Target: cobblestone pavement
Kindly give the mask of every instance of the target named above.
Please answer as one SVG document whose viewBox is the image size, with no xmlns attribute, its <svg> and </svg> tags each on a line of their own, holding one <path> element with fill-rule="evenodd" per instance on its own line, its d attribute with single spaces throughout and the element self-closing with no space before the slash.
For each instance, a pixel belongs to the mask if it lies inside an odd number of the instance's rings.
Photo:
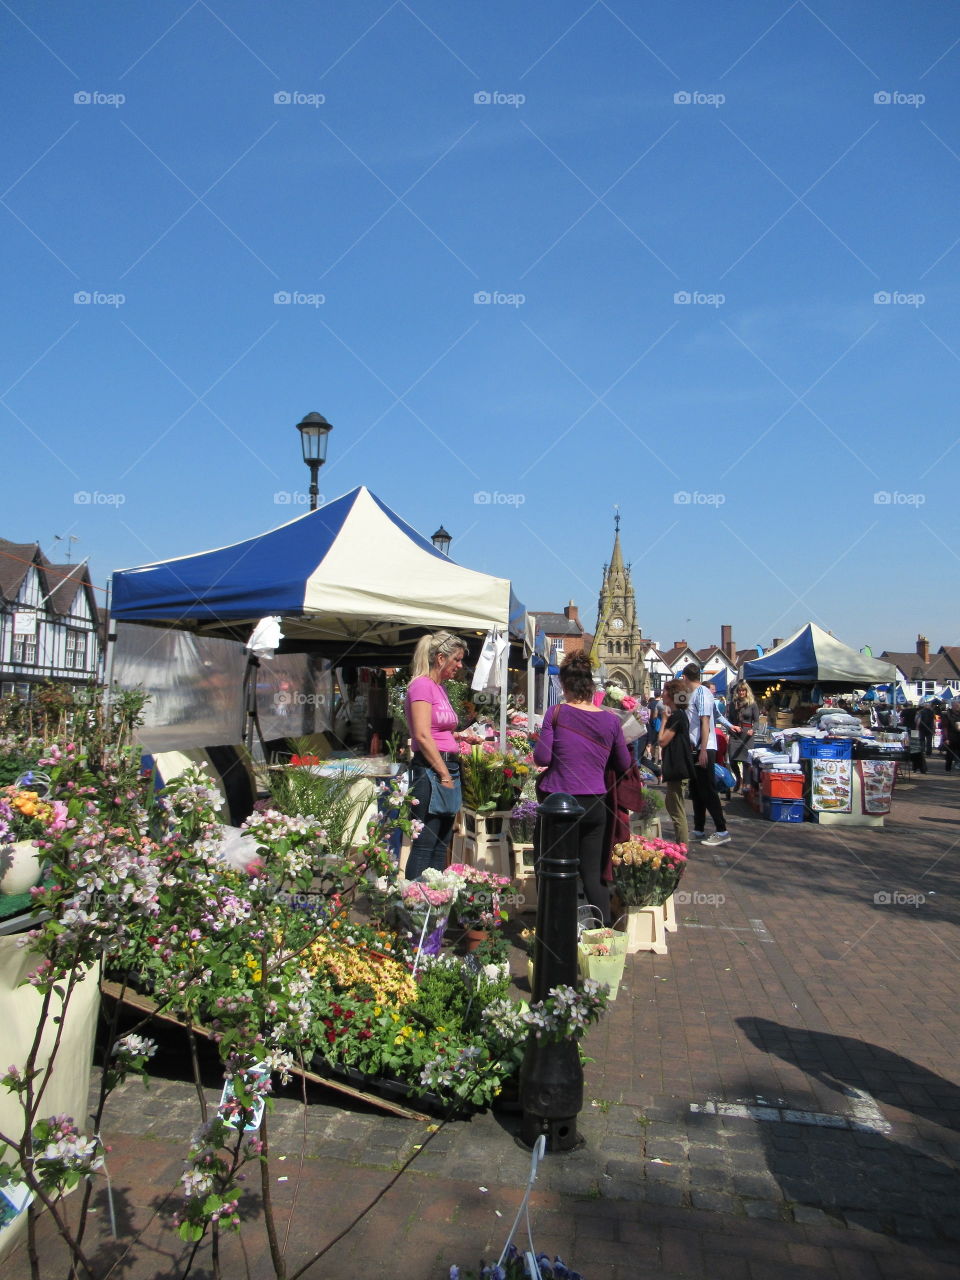
<svg viewBox="0 0 960 1280">
<path fill-rule="evenodd" d="M 736 799 L 727 806 L 733 842 L 719 850 L 694 849 L 667 956 L 631 956 L 616 1004 L 588 1038 L 582 1149 L 544 1160 L 532 1202 L 535 1243 L 583 1270 L 588 1280 L 642 1277 L 960 1277 L 960 1072 L 957 1065 L 960 968 L 960 783 L 938 770 L 903 784 L 885 830 L 764 823 Z M 282 1097 L 271 1121 L 271 1150 L 286 1157 L 275 1165 L 273 1190 L 293 1272 L 340 1233 L 387 1186 L 373 1210 L 306 1273 L 312 1276 L 441 1280 L 452 1261 L 471 1266 L 498 1253 L 526 1183 L 530 1155 L 515 1143 L 516 1117 L 487 1113 L 428 1132 L 422 1123 L 339 1107 L 333 1094 L 317 1089 L 307 1110 Z M 147 1094 L 134 1082 L 113 1095 L 104 1132 L 114 1146 L 109 1165 L 127 1235 L 144 1233 L 112 1275 L 144 1280 L 182 1273 L 186 1252 L 156 1211 L 166 1195 L 174 1200 L 185 1144 L 196 1124 L 196 1095 L 182 1080 L 156 1080 Z M 250 1274 L 257 1280 L 272 1275 L 259 1224 L 244 1232 Z M 224 1276 L 246 1275 L 234 1238 L 227 1238 Z M 3 1270 L 9 1280 L 30 1274 L 22 1250 Z M 411 1168 L 388 1188 L 402 1160 L 417 1154 Z M 209 1256 L 201 1251 L 196 1275 L 209 1276 Z M 115 1254 L 100 1242 L 103 1275 Z M 106 1228 L 103 1197 L 95 1221 Z"/>
</svg>

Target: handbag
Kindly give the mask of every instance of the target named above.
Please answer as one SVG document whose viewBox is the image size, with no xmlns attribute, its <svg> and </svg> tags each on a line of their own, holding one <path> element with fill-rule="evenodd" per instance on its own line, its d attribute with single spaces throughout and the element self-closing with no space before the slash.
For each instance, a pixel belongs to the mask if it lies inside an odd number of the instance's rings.
<svg viewBox="0 0 960 1280">
<path fill-rule="evenodd" d="M 459 772 L 453 779 L 453 786 L 448 788 L 443 786 L 440 781 L 439 776 L 433 769 L 429 769 L 430 789 L 430 799 L 428 807 L 428 814 L 434 816 L 455 816 L 459 811 L 462 804 L 462 792 Z"/>
</svg>

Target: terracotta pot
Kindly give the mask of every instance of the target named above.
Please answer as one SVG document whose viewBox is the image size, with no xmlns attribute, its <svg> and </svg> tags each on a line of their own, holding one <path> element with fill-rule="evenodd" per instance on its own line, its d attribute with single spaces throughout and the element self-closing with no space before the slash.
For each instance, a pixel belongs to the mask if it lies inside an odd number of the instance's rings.
<svg viewBox="0 0 960 1280">
<path fill-rule="evenodd" d="M 476 951 L 481 944 L 488 939 L 489 935 L 486 930 L 478 929 L 466 929 L 465 936 L 467 940 L 467 950 L 470 952 Z"/>
<path fill-rule="evenodd" d="M 22 894 L 39 883 L 42 873 L 43 852 L 29 840 L 22 840 L 0 847 L 0 894 L 10 896 Z"/>
</svg>

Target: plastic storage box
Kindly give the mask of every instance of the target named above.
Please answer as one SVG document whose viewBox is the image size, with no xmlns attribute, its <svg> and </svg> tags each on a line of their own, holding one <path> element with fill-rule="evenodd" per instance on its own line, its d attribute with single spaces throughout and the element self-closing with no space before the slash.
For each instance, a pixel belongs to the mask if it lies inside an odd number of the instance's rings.
<svg viewBox="0 0 960 1280">
<path fill-rule="evenodd" d="M 801 759 L 852 759 L 852 740 L 826 740 L 807 738 L 799 738 L 799 753 Z"/>
<path fill-rule="evenodd" d="M 802 799 L 803 795 L 804 777 L 802 773 L 769 771 L 762 774 L 761 785 L 762 796 L 770 798 L 787 799 Z"/>
<path fill-rule="evenodd" d="M 804 821 L 805 809 L 803 800 L 787 800 L 768 797 L 764 797 L 762 803 L 763 816 L 769 820 L 779 822 L 799 823 Z"/>
</svg>

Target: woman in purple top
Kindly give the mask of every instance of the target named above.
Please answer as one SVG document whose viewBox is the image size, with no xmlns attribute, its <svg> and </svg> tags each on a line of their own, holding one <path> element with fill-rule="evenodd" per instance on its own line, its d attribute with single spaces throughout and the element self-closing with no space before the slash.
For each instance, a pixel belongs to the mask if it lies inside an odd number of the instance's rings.
<svg viewBox="0 0 960 1280">
<path fill-rule="evenodd" d="M 580 876 L 587 901 L 601 911 L 605 926 L 610 924 L 610 889 L 602 881 L 606 828 L 611 815 L 607 799 L 605 772 L 610 765 L 620 774 L 629 768 L 631 760 L 618 716 L 593 706 L 594 683 L 588 654 L 575 652 L 566 657 L 560 667 L 559 677 L 565 701 L 547 712 L 533 755 L 536 764 L 550 766 L 541 778 L 540 788 L 543 793 L 563 792 L 572 795 L 584 809 L 584 816 L 578 820 Z M 534 834 L 538 855 L 540 851 L 539 830 Z"/>
<path fill-rule="evenodd" d="M 413 756 L 410 771 L 410 794 L 418 802 L 412 817 L 425 824 L 412 845 L 406 868 L 407 879 L 414 880 L 429 866 L 443 871 L 455 817 L 460 805 L 460 785 L 457 716 L 442 685 L 460 670 L 466 650 L 464 641 L 448 632 L 441 631 L 420 638 L 411 665 L 411 678 L 405 698 L 405 714 L 413 748 Z"/>
</svg>

